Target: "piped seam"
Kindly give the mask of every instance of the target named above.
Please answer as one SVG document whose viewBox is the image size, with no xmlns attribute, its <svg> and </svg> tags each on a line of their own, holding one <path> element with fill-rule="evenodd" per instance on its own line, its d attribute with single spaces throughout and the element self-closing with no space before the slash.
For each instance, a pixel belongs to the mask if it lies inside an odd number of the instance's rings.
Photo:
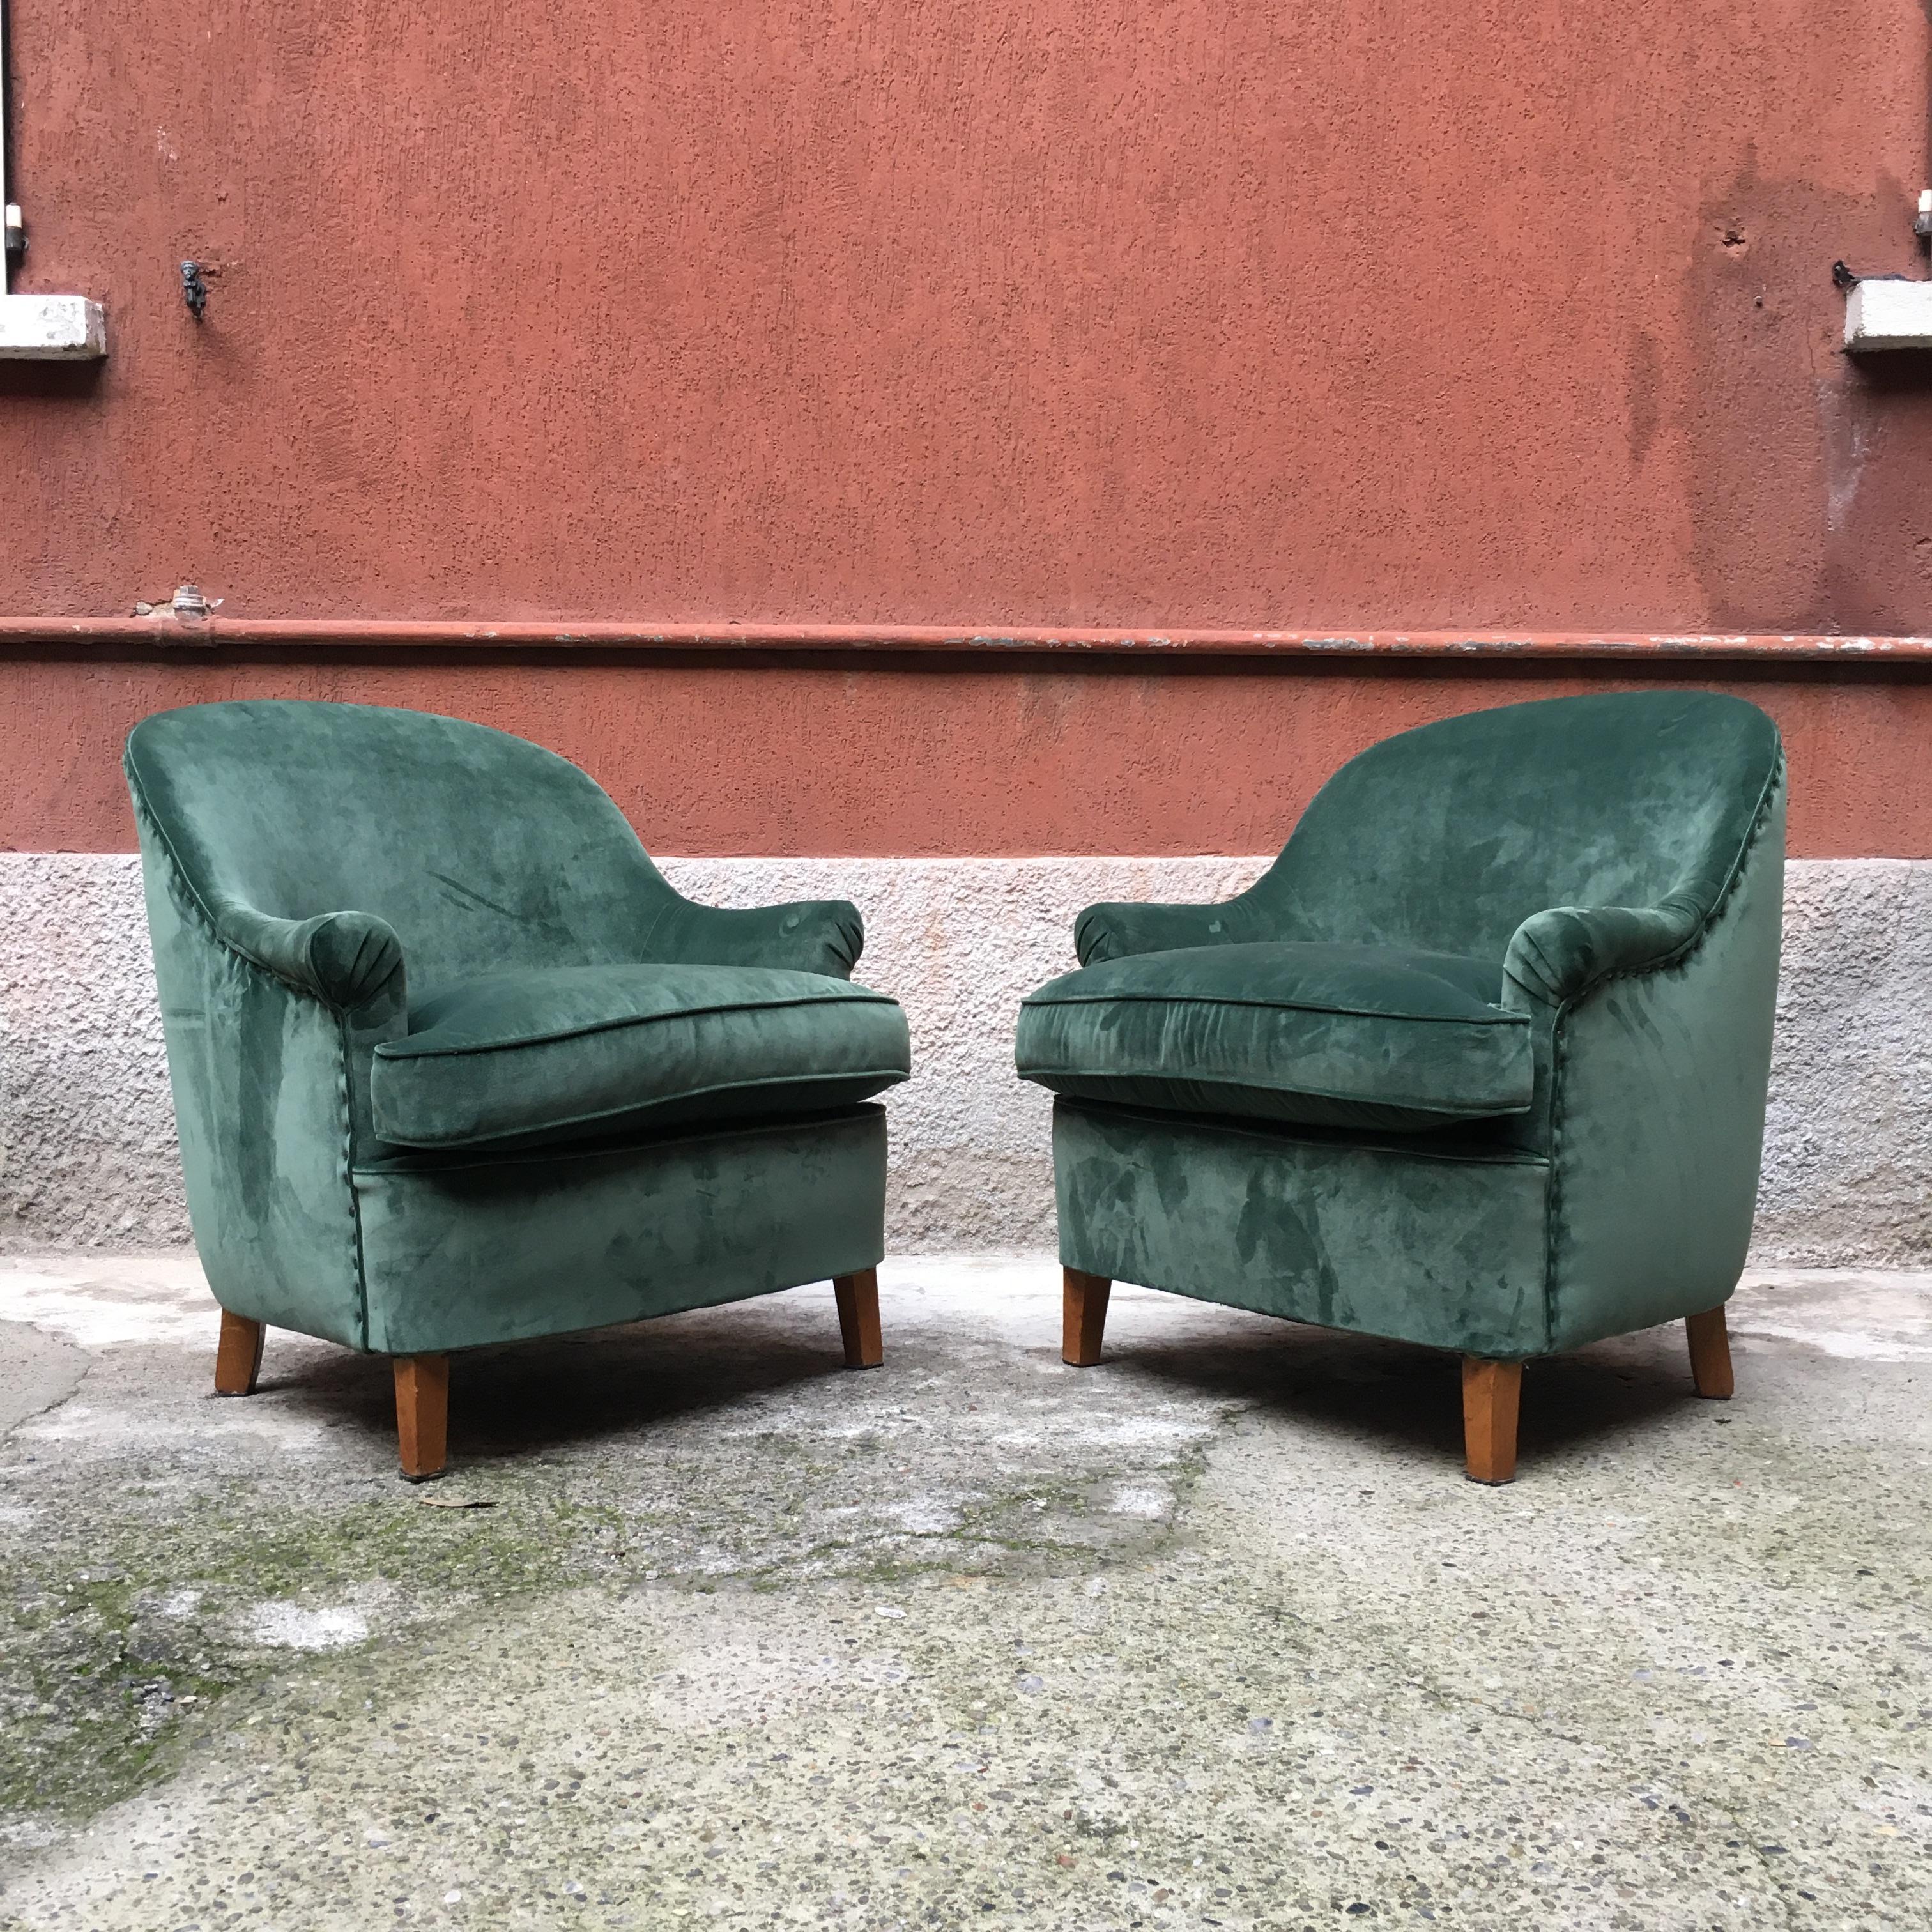
<svg viewBox="0 0 1932 1932">
<path fill-rule="evenodd" d="M 1146 1079 L 1252 1090 L 1381 1108 L 1397 1108 L 1433 1114 L 1448 1123 L 1462 1120 L 1511 1118 L 1529 1112 L 1534 1100 L 1508 1106 L 1448 1108 L 1438 1102 L 1418 1097 L 1340 1093 L 1304 1084 L 1284 1085 L 1262 1080 L 1234 1078 L 1199 1072 L 1184 1073 L 1161 1067 L 1116 1068 L 1100 1072 L 1090 1069 L 1031 1067 L 1018 1070 L 1019 1078 L 1040 1085 L 1054 1079 L 1090 1081 Z"/>
<path fill-rule="evenodd" d="M 378 1136 L 388 1144 L 442 1151 L 487 1150 L 493 1142 L 518 1139 L 528 1134 L 548 1132 L 632 1114 L 644 1117 L 657 1110 L 712 1094 L 824 1082 L 880 1081 L 874 1093 L 904 1082 L 911 1077 L 908 1069 L 896 1068 L 843 1070 L 800 1075 L 778 1075 L 691 1088 L 649 1101 L 627 1101 L 611 1107 L 512 1128 L 481 1138 L 460 1141 L 419 1142 L 405 1139 L 385 1129 Z"/>
<path fill-rule="evenodd" d="M 354 1180 L 352 1113 L 347 1090 L 349 1060 L 346 1013 L 319 998 L 316 1003 L 330 1012 L 336 1022 L 340 1050 L 336 1082 L 342 1130 L 342 1159 L 338 1174 L 348 1200 L 351 1223 L 351 1257 L 356 1298 L 356 1316 L 362 1347 L 366 1351 L 368 1337 L 368 1294 L 358 1201 Z M 130 784 L 139 827 L 152 832 L 166 861 L 170 884 L 178 889 L 177 896 L 200 921 L 206 938 L 218 950 L 260 972 L 296 998 L 316 998 L 304 990 L 291 986 L 280 974 L 226 940 L 216 928 L 206 905 L 187 875 L 172 844 L 152 813 L 137 784 Z M 130 760 L 124 765 L 131 778 L 133 767 Z"/>
<path fill-rule="evenodd" d="M 1643 968 L 1622 969 L 1605 974 L 1565 998 L 1552 1018 L 1551 1036 L 1550 1144 L 1548 1165 L 1544 1272 L 1545 1352 L 1553 1342 L 1562 1187 L 1564 1031 L 1570 1014 L 1586 998 L 1619 980 L 1648 977 L 1657 973 L 1687 970 L 1709 940 L 1737 891 L 1784 790 L 1786 763 L 1780 739 L 1778 756 L 1765 784 L 1751 826 L 1716 898 L 1698 928 L 1677 952 Z"/>
<path fill-rule="evenodd" d="M 602 1033 L 738 1013 L 865 1005 L 898 1008 L 897 1000 L 863 988 L 836 994 L 802 994 L 781 1000 L 734 1001 L 685 1007 L 667 1012 L 626 1015 L 544 1032 L 495 1040 L 480 1040 L 455 1045 L 411 1047 L 411 1042 L 423 1040 L 433 1028 L 380 1043 L 373 1052 L 388 1063 L 513 1052 L 592 1036 Z"/>
</svg>

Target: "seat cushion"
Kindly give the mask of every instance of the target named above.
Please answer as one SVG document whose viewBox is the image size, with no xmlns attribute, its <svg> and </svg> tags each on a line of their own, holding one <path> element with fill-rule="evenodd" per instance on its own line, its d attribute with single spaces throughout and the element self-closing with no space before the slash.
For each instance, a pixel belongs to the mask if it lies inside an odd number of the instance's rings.
<svg viewBox="0 0 1932 1932">
<path fill-rule="evenodd" d="M 1528 1018 L 1501 1008 L 1502 968 L 1496 963 L 1424 951 L 1318 944 L 1253 943 L 1136 954 L 1089 967 L 1049 982 L 1023 1003 L 1016 1057 L 1021 1076 L 1064 1095 L 1121 1104 L 1328 1126 L 1413 1131 L 1527 1111 L 1532 1096 L 1532 1053 Z"/>
<path fill-rule="evenodd" d="M 908 1077 L 909 1047 L 906 1018 L 893 1000 L 844 980 L 802 972 L 743 967 L 628 964 L 520 970 L 452 983 L 411 1006 L 407 1035 L 376 1046 L 370 1084 L 374 1127 L 382 1139 L 402 1146 L 446 1148 L 533 1142 L 737 1118 L 766 1118 L 823 1111 L 860 1102 Z"/>
</svg>

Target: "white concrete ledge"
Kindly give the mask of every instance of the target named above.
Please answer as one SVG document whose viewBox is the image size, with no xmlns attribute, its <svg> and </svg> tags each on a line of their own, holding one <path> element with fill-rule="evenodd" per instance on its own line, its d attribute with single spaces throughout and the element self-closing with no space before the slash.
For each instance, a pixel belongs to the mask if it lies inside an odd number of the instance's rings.
<svg viewBox="0 0 1932 1932">
<path fill-rule="evenodd" d="M 1932 349 L 1932 281 L 1890 278 L 1861 280 L 1850 290 L 1846 302 L 1844 347 L 1855 355 L 1891 350 Z"/>
<path fill-rule="evenodd" d="M 15 293 L 0 296 L 0 359 L 92 361 L 104 358 L 107 352 L 104 312 L 100 302 L 79 296 Z"/>
<path fill-rule="evenodd" d="M 889 1238 L 895 1252 L 1044 1252 L 1054 1245 L 1047 1096 L 1014 1077 L 1012 1031 L 1023 994 L 1072 964 L 1072 921 L 1096 899 L 1216 899 L 1242 889 L 1268 862 L 1259 857 L 673 860 L 663 868 L 682 891 L 714 903 L 742 905 L 806 897 L 849 897 L 865 914 L 868 943 L 858 976 L 904 1002 L 913 1031 L 914 1078 L 887 1096 L 893 1134 Z M 1795 861 L 1788 868 L 1783 978 L 1754 1262 L 1761 1267 L 1932 1267 L 1932 1219 L 1924 1210 L 1932 1138 L 1932 861 Z M 156 1249 L 188 1236 L 136 861 L 133 855 L 0 854 L 0 1248 Z"/>
</svg>

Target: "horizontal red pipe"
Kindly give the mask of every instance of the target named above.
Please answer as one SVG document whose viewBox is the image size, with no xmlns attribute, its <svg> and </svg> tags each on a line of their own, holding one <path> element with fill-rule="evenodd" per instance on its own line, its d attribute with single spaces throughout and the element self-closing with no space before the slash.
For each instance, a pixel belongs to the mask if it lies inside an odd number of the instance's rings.
<svg viewBox="0 0 1932 1932">
<path fill-rule="evenodd" d="M 945 626 L 836 624 L 565 622 L 326 619 L 183 618 L 160 611 L 152 616 L 110 618 L 0 617 L 0 647 L 142 644 L 164 649 L 266 646 L 407 647 L 492 650 L 596 649 L 710 652 L 772 652 L 942 654 L 971 657 L 1018 654 L 1161 657 L 1411 658 L 1447 659 L 1777 661 L 1932 663 L 1932 638 L 1914 635 L 1547 634 L 1366 632 L 1350 634 L 1285 631 L 1157 630 L 1015 627 L 981 630 Z"/>
</svg>

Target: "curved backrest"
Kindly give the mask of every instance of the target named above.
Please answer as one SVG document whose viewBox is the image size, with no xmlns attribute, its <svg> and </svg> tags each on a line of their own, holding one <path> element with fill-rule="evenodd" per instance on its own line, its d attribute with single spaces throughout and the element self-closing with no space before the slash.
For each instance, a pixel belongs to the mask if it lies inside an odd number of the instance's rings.
<svg viewBox="0 0 1932 1932">
<path fill-rule="evenodd" d="M 524 740 L 465 721 L 406 710 L 334 703 L 249 700 L 188 707 L 151 716 L 130 734 L 126 759 L 130 786 L 194 892 L 212 911 L 226 901 L 291 920 L 344 910 L 374 913 L 389 922 L 400 938 L 413 986 L 522 966 L 608 963 L 633 958 L 652 905 L 670 892 L 616 806 L 589 776 L 567 760 Z"/>
<path fill-rule="evenodd" d="M 1275 866 L 1253 890 L 1300 938 L 1423 947 L 1500 960 L 1517 925 L 1537 911 L 1563 905 L 1648 906 L 1682 891 L 1712 904 L 1736 866 L 1781 769 L 1779 734 L 1767 715 L 1741 699 L 1695 690 L 1586 696 L 1516 704 L 1451 718 L 1402 734 L 1370 748 L 1337 772 L 1313 800 Z"/>
</svg>

